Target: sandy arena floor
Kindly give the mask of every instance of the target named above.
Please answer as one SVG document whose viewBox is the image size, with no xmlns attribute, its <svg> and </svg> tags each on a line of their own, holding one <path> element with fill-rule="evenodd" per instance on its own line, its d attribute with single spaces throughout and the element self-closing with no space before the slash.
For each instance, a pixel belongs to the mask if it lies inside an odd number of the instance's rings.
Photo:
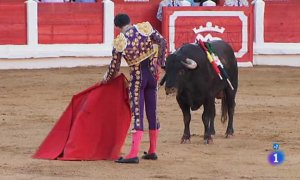
<svg viewBox="0 0 300 180">
<path fill-rule="evenodd" d="M 0 179 L 34 179 L 38 180 L 49 179 L 53 180 L 76 179 L 168 179 L 189 180 L 256 179 L 266 179 L 270 180 L 283 179 L 289 180 L 300 179 L 300 68 L 278 67 L 239 68 L 239 87 L 237 97 L 237 105 L 234 124 L 235 128 L 235 136 L 230 139 L 224 139 L 225 127 L 220 121 L 220 102 L 217 101 L 217 107 L 216 128 L 217 134 L 212 145 L 203 145 L 203 126 L 201 118 L 201 110 L 193 113 L 191 125 L 192 144 L 179 144 L 183 131 L 182 115 L 174 97 L 166 97 L 162 88 L 159 92 L 159 116 L 162 127 L 158 150 L 159 161 L 149 161 L 141 160 L 140 165 L 131 165 L 117 164 L 111 161 L 53 161 L 32 159 L 31 156 L 48 133 L 69 102 L 72 95 L 88 87 L 101 79 L 106 68 L 102 67 L 37 70 L 0 70 Z M 267 157 L 272 150 L 272 142 L 279 142 L 281 150 L 286 154 L 286 160 L 281 166 L 275 167 L 268 164 Z M 143 140 L 141 152 L 148 149 L 148 133 Z M 123 149 L 123 153 L 128 152 L 130 141 L 129 136 Z M 128 72 L 128 68 L 122 68 L 122 72 Z"/>
</svg>

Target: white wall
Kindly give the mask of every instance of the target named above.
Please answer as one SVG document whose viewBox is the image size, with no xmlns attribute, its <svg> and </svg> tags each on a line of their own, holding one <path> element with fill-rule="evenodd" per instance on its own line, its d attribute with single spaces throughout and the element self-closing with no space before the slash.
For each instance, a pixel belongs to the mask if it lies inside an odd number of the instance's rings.
<svg viewBox="0 0 300 180">
<path fill-rule="evenodd" d="M 254 58 L 253 65 L 274 65 L 293 66 L 300 67 L 300 43 L 266 43 L 264 40 L 264 22 L 265 2 L 262 0 L 255 0 L 254 15 Z"/>
</svg>

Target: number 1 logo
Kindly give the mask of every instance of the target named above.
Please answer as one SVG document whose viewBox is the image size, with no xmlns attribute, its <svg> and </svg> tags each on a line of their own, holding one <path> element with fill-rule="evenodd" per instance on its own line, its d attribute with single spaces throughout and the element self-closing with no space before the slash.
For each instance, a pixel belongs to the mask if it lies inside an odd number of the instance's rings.
<svg viewBox="0 0 300 180">
<path fill-rule="evenodd" d="M 275 165 L 279 165 L 283 163 L 285 159 L 284 153 L 280 151 L 275 151 L 277 152 L 273 152 L 270 154 L 268 159 L 270 164 Z"/>
</svg>

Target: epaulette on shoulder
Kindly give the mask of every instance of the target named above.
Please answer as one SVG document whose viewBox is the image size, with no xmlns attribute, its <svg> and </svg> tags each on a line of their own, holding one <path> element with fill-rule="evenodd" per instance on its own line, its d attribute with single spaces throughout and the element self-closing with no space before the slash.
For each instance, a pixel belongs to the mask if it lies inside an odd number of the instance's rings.
<svg viewBox="0 0 300 180">
<path fill-rule="evenodd" d="M 125 51 L 124 50 L 127 46 L 127 40 L 123 33 L 121 33 L 114 39 L 113 43 L 113 47 L 117 50 L 115 51 L 121 52 Z"/>
<path fill-rule="evenodd" d="M 146 22 L 139 23 L 135 25 L 138 32 L 145 36 L 150 36 L 153 32 L 153 28 L 149 22 L 148 21 Z"/>
</svg>

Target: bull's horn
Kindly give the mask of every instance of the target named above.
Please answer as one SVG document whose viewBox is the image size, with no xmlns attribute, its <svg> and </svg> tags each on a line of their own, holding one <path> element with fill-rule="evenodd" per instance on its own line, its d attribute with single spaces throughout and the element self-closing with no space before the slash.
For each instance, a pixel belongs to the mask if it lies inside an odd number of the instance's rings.
<svg viewBox="0 0 300 180">
<path fill-rule="evenodd" d="M 166 80 L 166 73 L 161 80 L 159 84 L 161 86 L 163 86 Z"/>
<path fill-rule="evenodd" d="M 191 69 L 195 69 L 197 67 L 197 63 L 193 60 L 189 58 L 185 58 L 187 59 L 184 61 L 182 61 L 180 62 L 188 68 Z"/>
</svg>

